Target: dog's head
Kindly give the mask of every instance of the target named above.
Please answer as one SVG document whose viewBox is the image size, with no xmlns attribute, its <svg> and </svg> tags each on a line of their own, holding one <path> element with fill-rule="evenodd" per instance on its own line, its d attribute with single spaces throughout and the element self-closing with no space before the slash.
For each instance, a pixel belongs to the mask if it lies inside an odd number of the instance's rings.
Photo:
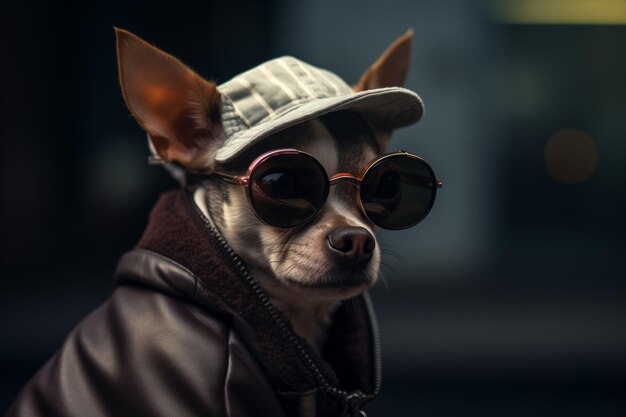
<svg viewBox="0 0 626 417">
<path fill-rule="evenodd" d="M 242 176 L 256 157 L 273 149 L 294 148 L 309 154 L 322 165 L 329 177 L 342 172 L 357 175 L 366 164 L 386 149 L 391 132 L 377 130 L 360 114 L 348 111 L 333 112 L 284 129 L 249 148 L 227 163 L 216 162 L 216 151 L 224 144 L 225 134 L 221 115 L 222 107 L 220 91 L 214 83 L 206 81 L 176 59 L 127 32 L 116 29 L 121 85 L 126 103 L 142 127 L 148 132 L 155 151 L 165 161 L 180 164 L 186 171 L 207 174 L 217 171 Z M 228 242 L 253 270 L 266 280 L 262 284 L 276 292 L 325 300 L 348 299 L 376 282 L 380 261 L 380 251 L 374 235 L 375 227 L 359 207 L 354 184 L 344 183 L 332 186 L 326 204 L 313 220 L 294 228 L 276 228 L 261 221 L 250 205 L 244 186 L 214 179 L 204 181 L 209 212 Z M 353 88 L 357 91 L 402 85 L 408 70 L 411 35 L 410 31 L 391 45 L 373 66 L 369 68 Z"/>
</svg>

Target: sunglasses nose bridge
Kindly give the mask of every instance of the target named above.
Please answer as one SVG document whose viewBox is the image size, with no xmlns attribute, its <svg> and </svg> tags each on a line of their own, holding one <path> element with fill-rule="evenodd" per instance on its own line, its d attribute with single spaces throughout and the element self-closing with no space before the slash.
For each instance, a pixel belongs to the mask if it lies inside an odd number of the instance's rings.
<svg viewBox="0 0 626 417">
<path fill-rule="evenodd" d="M 330 186 L 336 185 L 342 183 L 343 183 L 359 187 L 361 183 L 360 179 L 351 174 L 345 173 L 339 173 L 332 176 L 329 180 Z"/>
</svg>

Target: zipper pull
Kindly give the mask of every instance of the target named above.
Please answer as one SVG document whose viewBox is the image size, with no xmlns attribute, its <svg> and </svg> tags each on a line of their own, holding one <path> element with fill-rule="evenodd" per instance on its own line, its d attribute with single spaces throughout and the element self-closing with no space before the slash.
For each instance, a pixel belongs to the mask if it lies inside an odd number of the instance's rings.
<svg viewBox="0 0 626 417">
<path fill-rule="evenodd" d="M 356 399 L 354 399 L 347 404 L 349 409 L 348 416 L 353 417 L 367 417 L 367 413 L 359 408 L 362 406 L 362 402 Z"/>
</svg>

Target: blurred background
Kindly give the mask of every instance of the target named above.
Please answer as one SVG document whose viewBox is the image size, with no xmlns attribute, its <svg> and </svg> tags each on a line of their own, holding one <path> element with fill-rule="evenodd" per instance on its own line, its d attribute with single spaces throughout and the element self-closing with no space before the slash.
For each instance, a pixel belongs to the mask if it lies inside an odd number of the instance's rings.
<svg viewBox="0 0 626 417">
<path fill-rule="evenodd" d="M 125 107 L 118 87 L 113 26 L 124 27 L 176 56 L 203 75 L 221 82 L 267 59 L 288 53 L 354 82 L 394 39 L 414 27 L 413 65 L 406 85 L 424 98 L 427 113 L 419 124 L 396 132 L 391 148 L 412 150 L 429 161 L 445 184 L 428 219 L 409 231 L 382 233 L 385 279 L 373 291 L 383 335 L 384 369 L 383 392 L 367 410 L 370 416 L 407 415 L 436 416 L 626 416 L 626 0 L 437 0 L 335 1 L 241 0 L 196 2 L 114 1 L 48 3 L 25 0 L 3 4 L 1 15 L 1 164 L 0 413 L 5 411 L 22 386 L 62 342 L 72 327 L 112 293 L 112 274 L 119 256 L 136 243 L 158 194 L 177 185 L 161 168 L 147 166 L 146 138 Z"/>
</svg>

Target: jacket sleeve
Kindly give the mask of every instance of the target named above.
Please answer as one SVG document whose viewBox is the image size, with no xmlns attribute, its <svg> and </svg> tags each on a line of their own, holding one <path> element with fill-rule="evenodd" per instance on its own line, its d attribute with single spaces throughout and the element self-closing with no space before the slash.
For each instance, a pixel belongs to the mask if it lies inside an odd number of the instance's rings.
<svg viewBox="0 0 626 417">
<path fill-rule="evenodd" d="M 193 305 L 163 294 L 139 287 L 124 286 L 117 289 L 111 299 L 89 316 L 74 329 L 62 347 L 26 386 L 9 411 L 6 417 L 65 416 L 89 417 L 94 416 L 236 416 L 283 415 L 279 402 L 257 363 L 228 324 Z"/>
</svg>

